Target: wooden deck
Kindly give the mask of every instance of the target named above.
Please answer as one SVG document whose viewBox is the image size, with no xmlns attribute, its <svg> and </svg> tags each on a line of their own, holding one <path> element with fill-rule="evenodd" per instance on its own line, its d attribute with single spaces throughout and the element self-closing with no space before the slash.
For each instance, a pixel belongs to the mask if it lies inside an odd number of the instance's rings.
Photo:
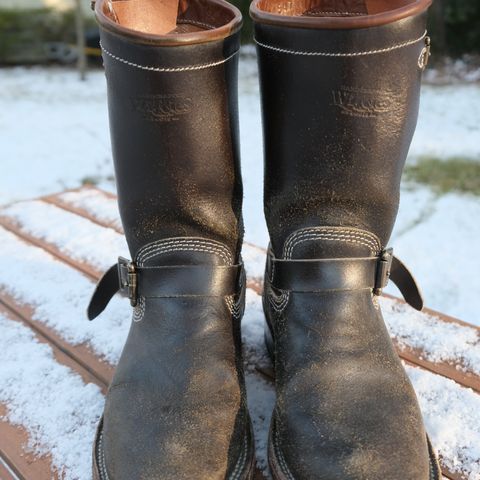
<svg viewBox="0 0 480 480">
<path fill-rule="evenodd" d="M 105 392 L 112 377 L 114 367 L 101 358 L 86 344 L 72 344 L 66 341 L 58 331 L 35 318 L 35 306 L 23 303 L 14 297 L 5 286 L 6 281 L 0 273 L 0 311 L 13 322 L 19 322 L 32 330 L 38 341 L 48 343 L 52 348 L 56 361 L 67 366 L 79 374 L 86 383 L 95 383 Z M 0 423 L 0 480 L 43 480 L 62 478 L 52 467 L 51 458 L 47 456 L 35 457 L 27 447 L 28 437 L 27 431 L 22 427 L 12 425 L 3 419 Z M 114 211 L 115 198 L 110 194 L 91 187 L 86 187 L 82 189 L 50 196 L 38 199 L 35 204 L 55 206 L 72 217 L 83 219 L 105 229 L 122 234 L 120 223 Z M 93 281 L 97 281 L 103 270 L 98 264 L 80 255 L 73 255 L 71 250 L 63 244 L 34 229 L 26 222 L 19 221 L 18 216 L 11 215 L 7 206 L 0 214 L 0 227 L 9 231 L 17 237 L 30 245 L 48 252 L 55 258 Z M 445 358 L 441 360 L 432 360 L 433 356 L 426 349 L 414 342 L 410 345 L 408 338 L 400 338 L 393 336 L 399 355 L 406 363 L 429 371 L 436 375 L 454 380 L 457 384 L 480 393 L 480 375 L 461 356 Z M 427 309 L 425 313 L 436 321 L 439 326 L 451 324 L 461 329 L 473 329 L 478 333 L 479 342 L 473 348 L 480 348 L 480 329 L 461 321 Z M 444 476 L 451 480 L 471 480 L 469 472 L 460 466 L 454 471 L 446 465 L 453 465 L 458 459 L 441 458 Z M 246 244 L 244 249 L 251 262 L 263 262 L 263 249 L 254 245 Z M 262 287 L 261 279 L 258 275 L 248 277 L 248 287 L 260 296 Z M 7 411 L 8 405 L 0 405 L 0 419 Z M 119 252 L 111 251 L 112 264 Z M 29 202 L 22 202 L 27 209 Z M 403 301 L 396 299 L 400 306 Z M 258 479 L 263 477 L 258 472 Z M 104 204 L 105 208 L 97 208 Z M 254 272 L 262 269 L 257 267 Z"/>
</svg>

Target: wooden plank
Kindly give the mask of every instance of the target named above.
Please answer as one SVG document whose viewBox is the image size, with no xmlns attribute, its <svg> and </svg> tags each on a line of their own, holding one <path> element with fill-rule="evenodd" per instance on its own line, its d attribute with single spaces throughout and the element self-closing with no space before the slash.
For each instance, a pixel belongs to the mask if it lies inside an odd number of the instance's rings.
<svg viewBox="0 0 480 480">
<path fill-rule="evenodd" d="M 20 477 L 17 476 L 13 470 L 9 465 L 5 459 L 1 457 L 1 453 L 0 456 L 0 479 L 5 480 L 20 480 Z"/>
<path fill-rule="evenodd" d="M 90 191 L 99 195 L 107 200 L 114 200 L 116 204 L 116 196 L 110 193 L 92 186 L 88 186 L 77 189 L 70 190 L 60 193 L 41 197 L 42 200 L 65 210 L 88 219 L 94 223 L 107 228 L 111 228 L 121 234 L 124 233 L 122 228 L 117 224 L 120 222 L 108 221 L 92 214 L 92 212 L 82 207 L 66 201 L 60 196 L 66 193 L 77 193 L 86 191 Z"/>
<path fill-rule="evenodd" d="M 113 377 L 114 367 L 101 359 L 91 351 L 89 347 L 85 345 L 73 345 L 67 342 L 57 333 L 52 329 L 41 322 L 37 321 L 32 318 L 34 314 L 34 308 L 27 305 L 23 305 L 18 302 L 8 294 L 0 290 L 0 305 L 7 308 L 13 315 L 19 319 L 36 333 L 38 337 L 43 339 L 47 342 L 60 354 L 60 351 L 64 356 L 60 357 L 66 362 L 72 362 L 71 365 L 78 365 L 77 371 L 82 372 L 95 383 L 105 390 Z"/>
<path fill-rule="evenodd" d="M 63 252 L 56 246 L 32 235 L 23 228 L 21 224 L 5 216 L 0 214 L 0 226 L 14 234 L 26 242 L 37 247 L 41 248 L 68 265 L 78 270 L 93 280 L 97 281 L 103 273 L 94 267 L 85 262 L 78 261 L 72 258 Z"/>
<path fill-rule="evenodd" d="M 57 337 L 59 336 L 43 325 L 37 326 L 35 321 L 31 319 L 31 314 L 32 310 L 27 307 L 19 308 L 17 303 L 14 303 L 12 299 L 6 295 L 2 293 L 0 303 L 0 313 L 12 321 L 20 323 L 34 331 L 36 340 L 42 343 L 47 344 L 52 348 L 53 354 L 57 362 L 70 368 L 82 377 L 84 383 L 93 383 L 99 386 L 105 395 L 113 368 L 96 357 L 95 362 L 89 361 L 85 355 L 83 346 L 76 348 Z M 77 361 L 81 353 L 81 362 Z M 22 310 L 22 316 L 17 312 Z M 94 355 L 89 352 L 93 358 Z"/>
<path fill-rule="evenodd" d="M 4 405 L 0 404 L 0 456 L 13 472 L 13 478 L 17 477 L 21 480 L 60 480 L 58 475 L 52 467 L 51 459 L 49 455 L 39 456 L 35 455 L 28 450 L 28 433 L 24 428 L 12 425 L 3 419 L 7 413 L 7 409 Z"/>
</svg>

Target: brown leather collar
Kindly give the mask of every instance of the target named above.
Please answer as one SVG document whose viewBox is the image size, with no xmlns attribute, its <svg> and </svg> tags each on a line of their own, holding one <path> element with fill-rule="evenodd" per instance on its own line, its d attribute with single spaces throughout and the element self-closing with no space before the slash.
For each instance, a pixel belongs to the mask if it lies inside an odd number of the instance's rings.
<svg viewBox="0 0 480 480">
<path fill-rule="evenodd" d="M 290 27 L 321 29 L 346 29 L 365 28 L 387 24 L 425 12 L 431 4 L 433 0 L 413 0 L 409 3 L 398 8 L 394 8 L 378 13 L 349 16 L 307 16 L 295 13 L 291 15 L 275 13 L 275 11 L 282 0 L 255 0 L 251 3 L 250 10 L 250 15 L 254 21 L 261 23 Z"/>
<path fill-rule="evenodd" d="M 95 0 L 95 13 L 97 20 L 102 28 L 114 34 L 129 38 L 133 41 L 138 43 L 162 46 L 169 46 L 204 43 L 223 39 L 239 31 L 242 25 L 242 17 L 240 11 L 234 6 L 223 0 L 189 0 L 189 4 L 198 11 L 201 11 L 207 8 L 214 10 L 217 17 L 221 14 L 224 21 L 222 25 L 212 29 L 193 32 L 161 35 L 148 34 L 127 28 L 117 23 L 107 15 L 106 0 Z"/>
</svg>

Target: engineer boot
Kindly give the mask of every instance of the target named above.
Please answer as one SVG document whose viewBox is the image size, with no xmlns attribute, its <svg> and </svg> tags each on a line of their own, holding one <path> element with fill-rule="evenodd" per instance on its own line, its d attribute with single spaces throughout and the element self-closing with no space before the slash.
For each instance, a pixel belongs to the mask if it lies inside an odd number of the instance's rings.
<svg viewBox="0 0 480 480">
<path fill-rule="evenodd" d="M 386 247 L 398 209 L 400 178 L 417 120 L 421 74 L 429 55 L 429 41 L 425 31 L 427 0 L 255 0 L 251 7 L 258 47 L 265 148 L 265 213 L 271 241 L 265 278 L 264 307 L 267 321 L 266 340 L 275 361 L 277 399 L 271 426 L 269 460 L 275 480 L 440 480 L 439 467 L 427 437 L 415 393 L 389 337 L 376 298 L 391 277 L 414 308 L 422 309 L 422 299 L 409 272 Z"/>
<path fill-rule="evenodd" d="M 178 480 L 251 479 L 253 472 L 254 446 L 246 400 L 241 353 L 240 323 L 244 302 L 245 277 L 240 252 L 243 231 L 241 214 L 242 190 L 239 162 L 237 91 L 237 64 L 241 18 L 239 10 L 222 0 L 139 0 L 119 1 L 97 0 L 95 12 L 99 23 L 108 90 L 109 117 L 120 212 L 132 261 L 122 259 L 102 277 L 88 310 L 91 319 L 98 315 L 118 288 L 128 295 L 134 308 L 132 326 L 107 395 L 105 409 L 94 447 L 94 478 L 98 480 Z"/>
</svg>

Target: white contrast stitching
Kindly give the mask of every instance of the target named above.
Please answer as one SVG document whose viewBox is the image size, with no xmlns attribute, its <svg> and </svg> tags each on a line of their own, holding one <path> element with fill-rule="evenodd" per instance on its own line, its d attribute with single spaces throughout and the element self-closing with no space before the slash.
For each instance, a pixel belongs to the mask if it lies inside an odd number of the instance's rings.
<svg viewBox="0 0 480 480">
<path fill-rule="evenodd" d="M 158 254 L 166 252 L 167 247 L 175 247 L 175 249 L 184 248 L 189 249 L 192 247 L 198 247 L 200 248 L 205 247 L 215 251 L 209 253 L 217 253 L 228 264 L 233 264 L 233 259 L 231 254 L 226 246 L 218 242 L 211 241 L 206 239 L 186 238 L 180 238 L 176 239 L 166 239 L 153 242 L 141 248 L 136 256 L 136 262 L 143 266 L 143 262 L 152 257 L 151 254 Z"/>
<path fill-rule="evenodd" d="M 146 303 L 145 298 L 141 296 L 138 301 L 137 305 L 134 309 L 133 314 L 133 321 L 137 323 L 141 321 L 143 318 L 145 313 L 145 309 Z"/>
<path fill-rule="evenodd" d="M 193 20 L 187 19 L 179 19 L 181 20 L 177 20 L 177 24 L 188 24 L 195 25 L 208 28 L 209 29 L 215 29 L 216 27 L 210 24 L 205 23 Z"/>
<path fill-rule="evenodd" d="M 273 440 L 274 444 L 275 452 L 279 461 L 284 474 L 286 475 L 289 480 L 295 480 L 288 466 L 281 450 L 278 444 L 278 432 L 276 427 L 275 430 L 275 435 Z"/>
<path fill-rule="evenodd" d="M 363 239 L 371 244 L 370 246 L 374 251 L 379 251 L 381 247 L 380 242 L 375 235 L 367 231 L 356 229 L 340 227 L 311 227 L 299 230 L 298 230 L 289 236 L 286 241 L 284 247 L 284 256 L 287 255 L 293 243 L 293 247 L 296 240 L 310 234 L 316 234 L 318 233 L 330 235 L 335 235 L 345 237 L 358 238 Z"/>
<path fill-rule="evenodd" d="M 238 480 L 243 470 L 242 466 L 244 466 L 247 455 L 248 445 L 247 436 L 245 433 L 244 442 L 244 446 L 243 450 L 234 470 L 229 478 L 231 479 L 229 480 Z"/>
<path fill-rule="evenodd" d="M 364 56 L 385 53 L 412 45 L 424 40 L 427 35 L 427 31 L 425 31 L 423 35 L 419 38 L 401 43 L 390 47 L 368 51 L 352 52 L 347 52 L 343 53 L 339 52 L 323 52 L 299 51 L 277 47 L 259 42 L 257 39 L 253 39 L 258 45 L 264 48 L 281 53 L 292 54 L 296 55 L 309 56 L 334 57 L 353 57 Z"/>
<path fill-rule="evenodd" d="M 238 320 L 240 318 L 241 308 L 241 294 L 239 299 L 236 303 L 234 299 L 234 294 L 229 296 L 225 297 L 225 301 L 230 312 L 234 318 Z"/>
<path fill-rule="evenodd" d="M 380 251 L 381 247 L 380 243 L 377 237 L 369 232 L 359 230 L 327 227 L 312 227 L 294 232 L 286 241 L 284 247 L 284 258 L 289 259 L 292 257 L 294 248 L 300 243 L 311 240 L 321 239 L 331 241 L 337 240 L 360 244 L 369 248 L 372 254 L 376 254 Z"/>
<path fill-rule="evenodd" d="M 109 480 L 108 472 L 107 471 L 106 467 L 106 463 L 103 446 L 103 429 L 99 437 L 99 445 L 100 455 L 97 455 L 97 459 L 99 460 L 99 467 L 101 471 L 102 479 L 103 480 Z"/>
<path fill-rule="evenodd" d="M 195 240 L 176 240 L 174 241 L 166 241 L 160 244 L 154 245 L 146 249 L 137 256 L 137 261 L 141 261 L 148 255 L 153 251 L 158 251 L 159 249 L 166 248 L 174 246 L 204 246 L 221 251 L 223 256 L 231 259 L 231 255 L 229 251 L 224 246 L 220 246 L 216 244 L 207 241 Z"/>
<path fill-rule="evenodd" d="M 301 16 L 311 16 L 324 15 L 329 16 L 327 15 L 334 16 L 341 16 L 345 15 L 356 16 L 363 16 L 367 15 L 366 13 L 352 12 L 328 11 L 330 12 L 322 11 L 324 12 L 317 12 L 305 13 Z"/>
<path fill-rule="evenodd" d="M 290 294 L 289 292 L 282 292 L 282 295 L 277 296 L 270 287 L 269 292 L 267 292 L 267 296 L 272 307 L 279 314 L 283 312 L 289 302 Z"/>
<path fill-rule="evenodd" d="M 194 71 L 201 70 L 220 65 L 227 62 L 235 56 L 239 51 L 239 49 L 226 58 L 218 61 L 204 64 L 186 66 L 182 67 L 161 67 L 141 65 L 122 58 L 115 55 L 109 51 L 100 43 L 100 46 L 103 52 L 110 57 L 115 60 L 122 63 L 135 68 L 148 71 L 164 73 L 171 73 L 189 71 Z"/>
<path fill-rule="evenodd" d="M 300 244 L 305 242 L 314 240 L 339 241 L 343 241 L 348 243 L 352 243 L 359 244 L 368 248 L 373 255 L 376 251 L 372 248 L 372 244 L 361 237 L 357 237 L 349 235 L 342 235 L 322 234 L 320 233 L 316 234 L 312 233 L 296 239 L 295 243 L 291 245 L 286 257 L 288 259 L 292 258 L 294 248 Z"/>
<path fill-rule="evenodd" d="M 206 246 L 199 246 L 195 247 L 194 245 L 188 246 L 190 245 L 179 245 L 181 246 L 166 248 L 167 249 L 160 248 L 153 251 L 148 254 L 139 265 L 142 266 L 144 262 L 158 255 L 171 252 L 180 251 L 196 251 L 200 252 L 211 253 L 219 255 L 228 263 L 227 259 L 223 256 L 221 251 L 214 248 L 210 248 Z"/>
</svg>

